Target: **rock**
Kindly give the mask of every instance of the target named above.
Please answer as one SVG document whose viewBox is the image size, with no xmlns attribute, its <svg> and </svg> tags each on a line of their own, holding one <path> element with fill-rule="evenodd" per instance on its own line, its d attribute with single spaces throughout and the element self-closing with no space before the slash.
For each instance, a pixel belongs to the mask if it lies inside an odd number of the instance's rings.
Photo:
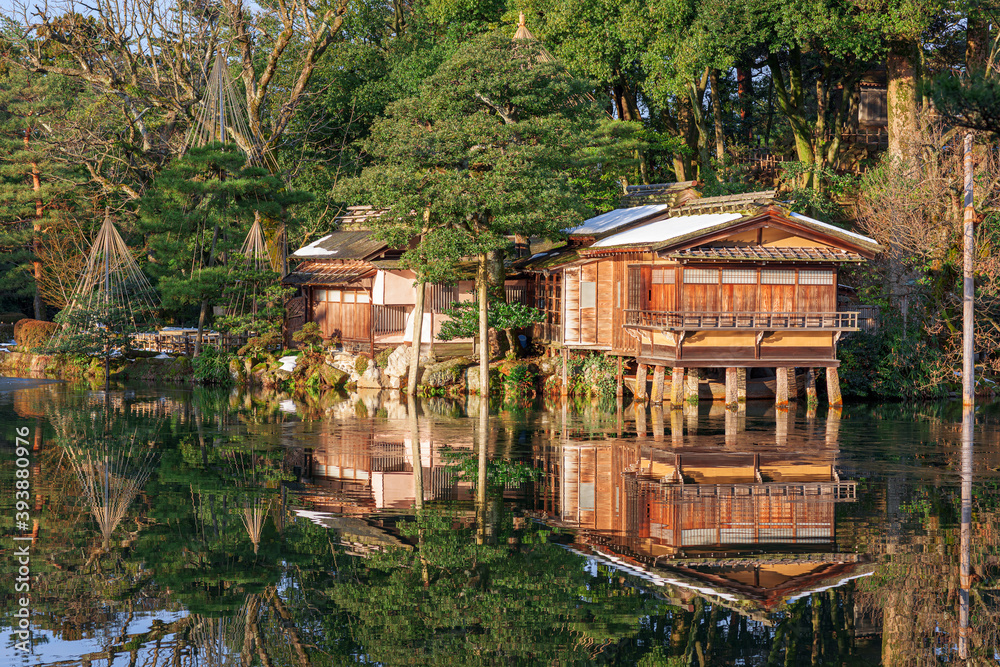
<svg viewBox="0 0 1000 667">
<path fill-rule="evenodd" d="M 370 363 L 364 373 L 357 379 L 357 389 L 373 389 L 378 390 L 382 389 L 381 372 L 374 363 Z"/>
<path fill-rule="evenodd" d="M 541 359 L 538 364 L 538 372 L 542 375 L 552 375 L 561 372 L 561 360 L 554 357 L 547 357 Z"/>
<path fill-rule="evenodd" d="M 229 373 L 236 384 L 245 384 L 246 378 L 244 365 L 237 359 L 235 358 L 230 360 L 229 367 Z"/>
<path fill-rule="evenodd" d="M 407 375 L 409 363 L 409 347 L 404 345 L 400 345 L 389 355 L 384 373 L 387 376 L 391 378 L 401 378 Z"/>
<path fill-rule="evenodd" d="M 279 368 L 273 371 L 273 376 L 280 382 L 290 379 L 292 376 L 292 372 Z"/>
<path fill-rule="evenodd" d="M 323 384 L 330 387 L 341 387 L 348 381 L 349 375 L 343 371 L 328 364 L 324 364 L 319 367 L 319 371 Z"/>
<path fill-rule="evenodd" d="M 458 383 L 463 377 L 466 368 L 470 362 L 468 358 L 464 357 L 458 357 L 449 360 L 434 364 L 427 365 L 422 371 L 420 385 L 422 386 L 439 388 Z"/>
</svg>

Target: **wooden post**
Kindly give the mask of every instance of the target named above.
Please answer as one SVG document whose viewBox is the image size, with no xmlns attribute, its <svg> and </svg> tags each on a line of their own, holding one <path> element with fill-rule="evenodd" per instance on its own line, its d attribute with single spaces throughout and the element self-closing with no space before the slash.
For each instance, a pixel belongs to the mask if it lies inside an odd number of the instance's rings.
<svg viewBox="0 0 1000 667">
<path fill-rule="evenodd" d="M 789 401 L 788 367 L 776 367 L 775 388 L 775 404 L 778 409 L 787 409 Z"/>
<path fill-rule="evenodd" d="M 843 405 L 839 380 L 839 373 L 837 368 L 826 368 L 826 377 L 828 400 L 830 406 L 839 408 Z"/>
<path fill-rule="evenodd" d="M 650 402 L 657 405 L 661 404 L 663 400 L 663 395 L 665 368 L 660 365 L 656 365 L 654 368 L 653 382 Z"/>
<path fill-rule="evenodd" d="M 684 373 L 685 369 L 682 367 L 676 367 L 672 369 L 671 391 L 670 400 L 672 409 L 681 409 L 683 405 L 684 387 Z"/>
<path fill-rule="evenodd" d="M 635 385 L 634 399 L 637 401 L 645 401 L 647 397 L 646 390 L 647 366 L 640 362 L 637 366 Z"/>
<path fill-rule="evenodd" d="M 692 405 L 697 405 L 699 400 L 700 369 L 696 368 L 689 368 L 687 371 L 687 381 L 685 385 L 685 390 L 684 401 Z"/>
<path fill-rule="evenodd" d="M 616 398 L 623 398 L 623 361 L 621 355 L 617 359 L 616 391 Z"/>
<path fill-rule="evenodd" d="M 737 384 L 737 401 L 741 409 L 744 409 L 747 401 L 747 379 L 748 369 L 744 367 L 736 368 Z"/>
<path fill-rule="evenodd" d="M 562 367 L 561 388 L 560 390 L 561 396 L 567 396 L 569 392 L 568 391 L 568 352 L 566 348 L 561 349 L 562 359 Z"/>
<path fill-rule="evenodd" d="M 738 408 L 737 389 L 738 380 L 737 377 L 737 368 L 733 367 L 727 367 L 725 378 L 725 406 L 727 410 L 734 410 Z"/>
<path fill-rule="evenodd" d="M 970 131 L 965 137 L 964 147 L 965 187 L 963 233 L 963 401 L 963 407 L 970 408 L 974 405 L 975 392 L 974 321 L 974 279 L 973 272 L 974 230 L 975 213 L 973 205 L 973 181 L 972 136 Z"/>
<path fill-rule="evenodd" d="M 814 408 L 818 401 L 817 397 L 816 378 L 815 368 L 807 368 L 806 373 L 805 382 L 806 386 L 807 408 Z"/>
</svg>

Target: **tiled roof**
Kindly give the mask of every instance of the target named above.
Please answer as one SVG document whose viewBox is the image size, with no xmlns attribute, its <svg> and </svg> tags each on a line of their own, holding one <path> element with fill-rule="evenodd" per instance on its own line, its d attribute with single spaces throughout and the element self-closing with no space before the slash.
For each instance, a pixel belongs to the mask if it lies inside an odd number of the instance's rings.
<svg viewBox="0 0 1000 667">
<path fill-rule="evenodd" d="M 684 260 L 720 260 L 743 261 L 848 262 L 861 262 L 865 259 L 859 254 L 829 247 L 784 247 L 762 246 L 743 246 L 739 247 L 700 247 L 667 253 L 668 257 Z"/>
<path fill-rule="evenodd" d="M 305 261 L 299 264 L 294 271 L 289 273 L 283 278 L 282 283 L 288 285 L 343 285 L 354 281 L 374 271 L 374 267 L 367 262 L 355 260 L 342 260 L 338 261 Z"/>
<path fill-rule="evenodd" d="M 384 242 L 373 239 L 371 231 L 337 231 L 325 236 L 318 240 L 295 251 L 291 256 L 306 258 L 322 258 L 347 260 L 358 259 L 366 259 L 371 255 L 387 247 Z"/>
</svg>

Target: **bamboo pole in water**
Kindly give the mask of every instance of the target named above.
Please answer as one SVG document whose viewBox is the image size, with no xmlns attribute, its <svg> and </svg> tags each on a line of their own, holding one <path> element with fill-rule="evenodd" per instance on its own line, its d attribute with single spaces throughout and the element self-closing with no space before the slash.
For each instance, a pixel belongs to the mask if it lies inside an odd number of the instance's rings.
<svg viewBox="0 0 1000 667">
<path fill-rule="evenodd" d="M 973 231 L 974 225 L 973 186 L 972 137 L 971 131 L 965 135 L 964 146 L 965 190 L 963 232 L 963 406 L 970 408 L 974 405 L 974 372 L 974 289 L 973 266 Z"/>
</svg>

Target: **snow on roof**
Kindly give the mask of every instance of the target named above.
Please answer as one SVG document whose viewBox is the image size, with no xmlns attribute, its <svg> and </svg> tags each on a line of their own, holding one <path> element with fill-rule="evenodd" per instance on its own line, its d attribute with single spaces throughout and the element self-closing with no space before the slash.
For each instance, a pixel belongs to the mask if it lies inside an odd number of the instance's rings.
<svg viewBox="0 0 1000 667">
<path fill-rule="evenodd" d="M 829 230 L 834 235 L 840 235 L 845 236 L 860 242 L 865 245 L 871 245 L 878 246 L 879 244 L 873 239 L 869 237 L 849 231 L 837 226 L 811 218 L 802 214 L 793 212 L 789 214 L 789 217 L 807 223 L 807 224 L 817 226 L 825 230 Z"/>
<path fill-rule="evenodd" d="M 744 217 L 742 213 L 731 212 L 725 213 L 694 215 L 669 218 L 649 223 L 605 238 L 594 243 L 591 247 L 607 247 L 663 243 L 717 226 Z"/>
<path fill-rule="evenodd" d="M 323 237 L 316 241 L 293 252 L 292 255 L 296 257 L 305 257 L 328 256 L 337 254 L 338 250 L 328 250 L 318 246 L 332 236 L 332 234 Z"/>
<path fill-rule="evenodd" d="M 570 235 L 592 236 L 607 233 L 619 227 L 638 221 L 669 209 L 670 204 L 651 204 L 614 210 L 586 220 L 583 224 L 577 227 L 565 230 Z"/>
</svg>

